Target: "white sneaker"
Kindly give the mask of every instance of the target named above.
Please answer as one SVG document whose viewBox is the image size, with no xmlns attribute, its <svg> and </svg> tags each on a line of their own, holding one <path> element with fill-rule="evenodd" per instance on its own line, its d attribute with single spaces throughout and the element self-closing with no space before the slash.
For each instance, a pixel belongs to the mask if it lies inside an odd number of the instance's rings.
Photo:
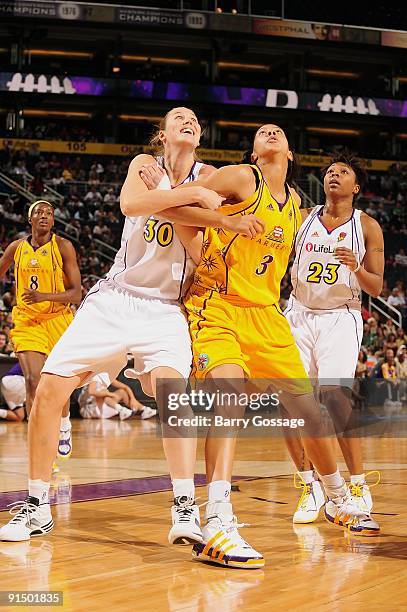
<svg viewBox="0 0 407 612">
<path fill-rule="evenodd" d="M 371 497 L 370 489 L 379 484 L 380 480 L 380 472 L 377 470 L 366 472 L 364 481 L 355 484 L 351 483 L 349 484 L 348 489 L 352 500 L 355 505 L 363 512 L 370 514 L 372 510 L 373 506 L 372 495 Z M 367 477 L 374 474 L 378 477 L 376 481 L 368 485 L 366 481 Z"/>
<path fill-rule="evenodd" d="M 210 502 L 206 505 L 205 517 L 206 523 L 202 530 L 203 536 L 203 543 L 198 543 L 194 544 L 192 554 L 194 560 L 201 561 L 207 561 L 225 566 L 247 569 L 252 569 L 263 568 L 265 563 L 263 556 L 249 545 L 239 534 L 238 528 L 244 526 L 244 524 L 238 524 L 236 516 L 233 515 L 232 504 L 228 502 L 220 501 Z"/>
<path fill-rule="evenodd" d="M 144 406 L 143 405 L 143 409 L 140 415 L 143 420 L 151 418 L 157 415 L 157 410 L 150 407 Z"/>
<path fill-rule="evenodd" d="M 380 527 L 371 517 L 369 513 L 364 512 L 355 504 L 349 491 L 349 489 L 344 497 L 335 499 L 329 499 L 325 506 L 325 517 L 328 522 L 344 528 L 354 535 L 373 536 L 379 535 L 380 531 Z"/>
<path fill-rule="evenodd" d="M 325 495 L 321 484 L 319 481 L 315 480 L 307 484 L 297 472 L 294 476 L 294 487 L 303 489 L 296 509 L 293 516 L 293 523 L 301 524 L 312 523 L 318 518 L 320 509 L 321 509 L 325 502 Z"/>
<path fill-rule="evenodd" d="M 171 509 L 171 515 L 173 524 L 168 535 L 168 540 L 170 544 L 189 544 L 203 541 L 202 531 L 201 529 L 199 508 L 193 499 L 186 496 L 180 496 L 174 500 L 174 504 Z"/>
<path fill-rule="evenodd" d="M 118 405 L 117 403 L 116 408 L 118 410 L 119 418 L 122 421 L 134 416 L 134 411 L 126 407 L 119 404 Z"/>
<path fill-rule="evenodd" d="M 59 440 L 57 453 L 57 457 L 61 459 L 67 459 L 71 456 L 72 450 L 72 429 L 70 428 L 64 431 L 60 430 Z"/>
<path fill-rule="evenodd" d="M 50 509 L 50 504 L 46 503 L 40 504 L 37 498 L 29 496 L 26 501 L 16 502 L 10 505 L 10 514 L 15 515 L 9 522 L 0 529 L 0 541 L 21 541 L 28 540 L 34 536 L 44 535 L 52 530 L 54 525 Z"/>
</svg>

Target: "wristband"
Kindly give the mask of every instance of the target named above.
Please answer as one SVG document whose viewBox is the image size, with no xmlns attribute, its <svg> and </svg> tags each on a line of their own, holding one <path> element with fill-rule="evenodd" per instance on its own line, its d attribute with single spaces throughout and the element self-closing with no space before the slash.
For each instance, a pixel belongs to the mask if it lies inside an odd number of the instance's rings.
<svg viewBox="0 0 407 612">
<path fill-rule="evenodd" d="M 353 270 L 353 274 L 354 273 L 358 272 L 361 266 L 360 262 L 359 261 L 357 267 Z"/>
</svg>

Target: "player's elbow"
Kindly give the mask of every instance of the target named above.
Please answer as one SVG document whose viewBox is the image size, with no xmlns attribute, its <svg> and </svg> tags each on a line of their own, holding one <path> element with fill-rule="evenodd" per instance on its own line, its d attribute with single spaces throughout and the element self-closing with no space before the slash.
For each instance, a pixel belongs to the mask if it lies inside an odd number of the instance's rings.
<svg viewBox="0 0 407 612">
<path fill-rule="evenodd" d="M 121 211 L 124 216 L 133 216 L 133 212 L 132 211 L 134 207 L 132 207 L 128 199 L 122 196 L 120 198 L 120 207 Z"/>
<path fill-rule="evenodd" d="M 370 291 L 368 292 L 371 297 L 376 298 L 380 296 L 382 292 L 383 286 L 383 280 L 380 280 L 372 286 Z"/>
<path fill-rule="evenodd" d="M 135 217 L 148 214 L 151 214 L 146 206 L 146 204 L 142 202 L 142 200 L 136 197 L 136 198 L 130 200 L 129 198 L 121 197 L 120 200 L 120 208 L 123 215 L 127 217 Z"/>
</svg>

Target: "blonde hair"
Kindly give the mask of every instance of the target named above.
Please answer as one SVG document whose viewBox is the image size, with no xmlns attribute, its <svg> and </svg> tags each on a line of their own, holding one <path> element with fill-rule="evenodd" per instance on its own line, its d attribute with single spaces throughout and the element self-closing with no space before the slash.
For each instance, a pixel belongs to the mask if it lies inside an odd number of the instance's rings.
<svg viewBox="0 0 407 612">
<path fill-rule="evenodd" d="M 168 111 L 164 117 L 160 119 L 159 123 L 154 126 L 154 130 L 149 141 L 149 146 L 153 148 L 155 155 L 164 155 L 164 147 L 160 135 L 161 131 L 165 130 L 167 118 L 170 111 Z"/>
<path fill-rule="evenodd" d="M 160 132 L 166 129 L 166 124 L 169 113 L 175 109 L 170 109 L 165 115 L 164 117 L 160 119 L 159 123 L 154 126 L 154 130 L 149 141 L 149 145 L 153 150 L 153 156 L 164 156 L 165 151 L 164 149 L 164 145 L 160 136 Z M 195 148 L 193 155 L 195 161 L 201 161 L 199 157 L 196 154 L 196 150 Z M 201 128 L 201 137 L 205 130 Z"/>
</svg>

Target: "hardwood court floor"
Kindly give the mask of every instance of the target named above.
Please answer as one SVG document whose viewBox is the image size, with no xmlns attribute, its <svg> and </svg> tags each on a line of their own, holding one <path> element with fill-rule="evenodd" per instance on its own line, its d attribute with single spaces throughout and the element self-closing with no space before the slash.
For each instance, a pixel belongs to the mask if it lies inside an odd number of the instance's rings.
<svg viewBox="0 0 407 612">
<path fill-rule="evenodd" d="M 49 536 L 20 543 L 0 543 L 0 590 L 63 590 L 65 610 L 96 610 L 102 607 L 114 611 L 227 612 L 284 610 L 358 612 L 366 608 L 369 612 L 400 611 L 407 608 L 407 510 L 406 505 L 407 443 L 405 439 L 378 438 L 364 441 L 366 469 L 381 469 L 382 481 L 374 490 L 375 518 L 381 523 L 382 535 L 376 538 L 354 538 L 320 519 L 312 525 L 292 527 L 291 514 L 298 498 L 292 483 L 292 468 L 283 442 L 279 439 L 243 439 L 238 446 L 235 474 L 241 478 L 234 484 L 238 489 L 233 494 L 234 507 L 239 519 L 253 525 L 242 530 L 243 535 L 266 556 L 265 570 L 234 570 L 191 561 L 190 547 L 170 547 L 167 543 L 171 497 L 162 450 L 154 425 L 150 422 L 74 421 L 74 457 L 64 464 L 54 482 L 53 499 L 58 502 L 53 511 L 57 527 Z M 16 499 L 23 499 L 26 482 L 26 426 L 0 422 L 0 510 Z M 0 514 L 1 524 L 8 520 L 9 514 L 4 509 Z M 201 501 L 206 500 L 204 487 L 197 489 Z M 197 474 L 204 474 L 203 462 L 198 461 Z"/>
</svg>

